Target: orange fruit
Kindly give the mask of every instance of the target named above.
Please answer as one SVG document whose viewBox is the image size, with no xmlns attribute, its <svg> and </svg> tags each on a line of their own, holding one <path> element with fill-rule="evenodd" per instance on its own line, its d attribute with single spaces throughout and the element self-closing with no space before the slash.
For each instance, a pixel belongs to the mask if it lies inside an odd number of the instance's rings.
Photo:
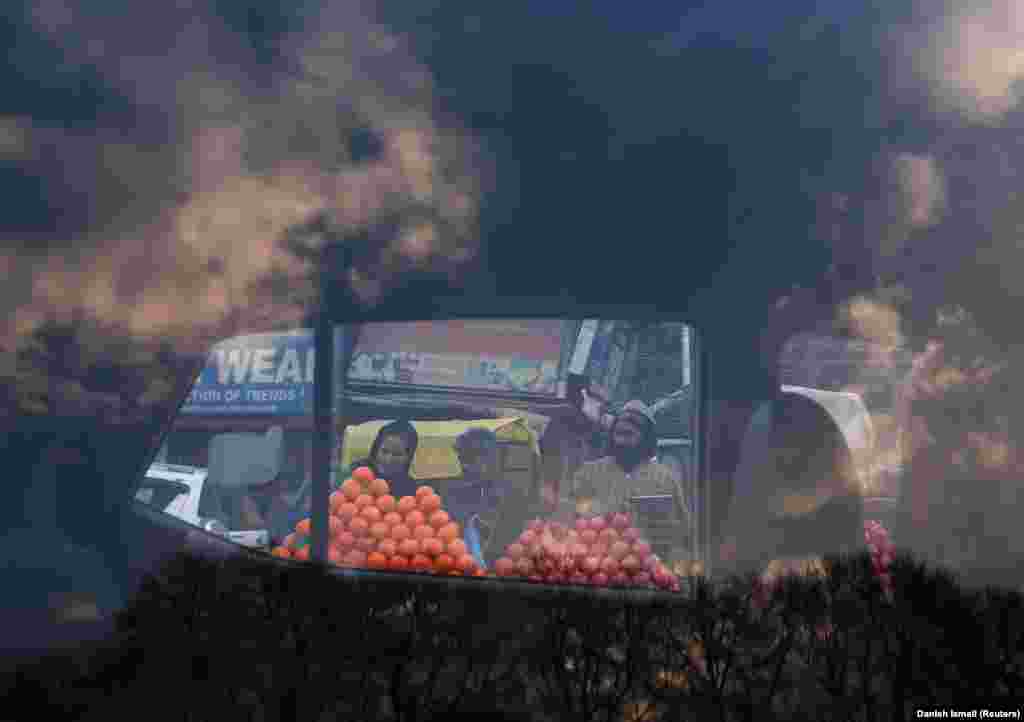
<svg viewBox="0 0 1024 722">
<path fill-rule="evenodd" d="M 368 488 L 370 493 L 378 497 L 390 494 L 390 488 L 388 483 L 385 479 L 376 478 L 368 482 Z"/>
<path fill-rule="evenodd" d="M 341 565 L 344 557 L 345 552 L 336 546 L 332 545 L 328 547 L 328 559 L 331 564 L 336 565 Z"/>
<path fill-rule="evenodd" d="M 414 510 L 405 515 L 405 522 L 410 528 L 414 528 L 423 524 L 426 523 L 426 517 L 424 513 L 418 510 Z"/>
<path fill-rule="evenodd" d="M 405 515 L 417 508 L 417 501 L 415 497 L 409 496 L 405 496 L 398 499 L 397 510 L 401 514 Z"/>
<path fill-rule="evenodd" d="M 374 522 L 370 528 L 370 536 L 379 541 L 387 538 L 390 534 L 390 526 L 383 522 Z"/>
<path fill-rule="evenodd" d="M 377 497 L 376 507 L 383 513 L 394 512 L 397 506 L 397 502 L 394 497 L 388 494 L 384 494 Z"/>
<path fill-rule="evenodd" d="M 475 577 L 486 577 L 489 575 L 483 569 L 477 568 L 473 575 Z"/>
<path fill-rule="evenodd" d="M 369 552 L 375 550 L 377 546 L 377 539 L 371 536 L 364 536 L 357 539 L 355 545 L 355 549 L 365 552 Z"/>
<path fill-rule="evenodd" d="M 436 529 L 440 529 L 450 522 L 450 517 L 448 513 L 440 509 L 430 514 L 429 521 L 430 525 Z"/>
<path fill-rule="evenodd" d="M 360 511 L 360 516 L 372 524 L 381 521 L 383 516 L 382 512 L 375 506 L 366 506 Z"/>
<path fill-rule="evenodd" d="M 431 559 L 422 554 L 417 554 L 412 557 L 410 564 L 410 568 L 414 571 L 421 572 L 431 571 L 433 565 Z"/>
<path fill-rule="evenodd" d="M 348 501 L 355 501 L 362 492 L 363 491 L 362 486 L 358 481 L 350 478 L 343 483 L 340 489 Z"/>
<path fill-rule="evenodd" d="M 420 552 L 420 543 L 415 539 L 408 538 L 399 543 L 399 553 L 403 555 L 403 556 L 412 557 Z"/>
<path fill-rule="evenodd" d="M 344 521 L 348 522 L 358 514 L 359 510 L 353 502 L 344 502 L 337 508 L 337 516 Z"/>
<path fill-rule="evenodd" d="M 333 516 L 328 517 L 329 531 L 329 536 L 332 538 L 336 538 L 345 529 L 345 525 L 341 520 Z"/>
<path fill-rule="evenodd" d="M 272 555 L 276 557 L 283 558 L 291 558 L 291 552 L 286 548 L 282 546 L 277 546 L 272 551 Z"/>
<path fill-rule="evenodd" d="M 440 528 L 437 533 L 438 537 L 448 542 L 459 539 L 460 535 L 460 530 L 458 524 L 454 522 L 449 522 Z"/>
<path fill-rule="evenodd" d="M 368 494 L 360 494 L 355 500 L 356 507 L 361 510 L 371 506 L 375 507 L 375 498 Z"/>
<path fill-rule="evenodd" d="M 311 532 L 311 521 L 308 517 L 298 522 L 296 526 L 296 532 L 302 535 L 309 536 Z"/>
<path fill-rule="evenodd" d="M 352 478 L 356 481 L 363 485 L 369 484 L 371 482 L 376 478 L 374 472 L 368 467 L 362 466 L 355 469 L 352 473 Z"/>
<path fill-rule="evenodd" d="M 350 531 L 343 531 L 338 537 L 334 544 L 339 548 L 346 551 L 354 545 L 356 540 L 354 534 Z"/>
<path fill-rule="evenodd" d="M 411 537 L 412 536 L 412 532 L 409 527 L 404 524 L 397 524 L 391 528 L 391 538 L 398 542 L 400 542 Z"/>
<path fill-rule="evenodd" d="M 441 498 L 435 494 L 428 494 L 419 498 L 419 508 L 424 512 L 429 514 L 440 509 L 441 507 Z"/>
<path fill-rule="evenodd" d="M 367 566 L 372 569 L 386 569 L 388 564 L 388 558 L 380 552 L 375 551 L 367 554 Z"/>
<path fill-rule="evenodd" d="M 420 524 L 413 529 L 413 538 L 417 539 L 421 541 L 435 537 L 435 530 L 427 524 Z"/>
<path fill-rule="evenodd" d="M 434 495 L 435 493 L 434 489 L 427 485 L 423 485 L 418 487 L 415 493 L 416 498 L 420 499 L 425 496 L 430 495 Z"/>
<path fill-rule="evenodd" d="M 364 536 L 368 533 L 370 525 L 368 521 L 360 516 L 352 519 L 349 526 L 350 530 L 356 538 Z"/>
<path fill-rule="evenodd" d="M 310 558 L 310 548 L 308 545 L 299 549 L 293 554 L 293 558 L 302 561 L 308 561 Z"/>
<path fill-rule="evenodd" d="M 409 560 L 407 557 L 399 555 L 393 555 L 388 560 L 388 569 L 392 571 L 407 571 L 409 568 Z"/>
<path fill-rule="evenodd" d="M 426 538 L 421 540 L 421 546 L 425 555 L 432 557 L 436 557 L 442 554 L 445 549 L 445 544 L 440 539 L 434 538 Z"/>
<path fill-rule="evenodd" d="M 288 549 L 292 549 L 295 548 L 297 541 L 297 534 L 293 533 L 289 533 L 285 538 L 283 542 L 283 546 Z"/>
<path fill-rule="evenodd" d="M 467 553 L 456 558 L 456 567 L 465 574 L 470 574 L 476 571 L 477 567 L 475 559 Z"/>
<path fill-rule="evenodd" d="M 435 572 L 443 574 L 452 570 L 455 565 L 455 560 L 451 555 L 444 553 L 435 556 L 433 567 Z"/>
<path fill-rule="evenodd" d="M 468 549 L 464 541 L 457 538 L 449 541 L 447 545 L 447 552 L 457 560 L 468 553 Z"/>
<path fill-rule="evenodd" d="M 395 556 L 398 552 L 398 543 L 392 539 L 383 539 L 378 542 L 377 549 L 388 558 Z"/>
<path fill-rule="evenodd" d="M 397 512 L 393 511 L 384 514 L 384 516 L 382 520 L 390 526 L 394 526 L 403 523 L 403 519 L 402 515 Z"/>
<path fill-rule="evenodd" d="M 339 506 L 347 501 L 347 500 L 343 492 L 338 490 L 331 493 L 329 497 L 329 507 L 332 512 L 336 512 Z"/>
</svg>

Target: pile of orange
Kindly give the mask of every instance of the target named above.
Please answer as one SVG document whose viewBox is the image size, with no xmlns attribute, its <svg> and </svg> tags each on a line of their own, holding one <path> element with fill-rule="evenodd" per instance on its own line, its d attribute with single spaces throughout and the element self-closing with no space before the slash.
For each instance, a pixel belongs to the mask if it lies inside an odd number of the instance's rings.
<svg viewBox="0 0 1024 722">
<path fill-rule="evenodd" d="M 441 497 L 429 486 L 418 487 L 415 496 L 392 497 L 387 480 L 376 478 L 371 468 L 359 467 L 330 497 L 328 558 L 331 563 L 345 567 L 472 576 L 480 576 L 484 574 L 462 540 L 460 527 L 443 508 Z M 272 550 L 275 556 L 299 559 L 309 559 L 310 519 L 304 519 L 296 525 L 295 533 L 288 536 L 283 545 Z"/>
</svg>

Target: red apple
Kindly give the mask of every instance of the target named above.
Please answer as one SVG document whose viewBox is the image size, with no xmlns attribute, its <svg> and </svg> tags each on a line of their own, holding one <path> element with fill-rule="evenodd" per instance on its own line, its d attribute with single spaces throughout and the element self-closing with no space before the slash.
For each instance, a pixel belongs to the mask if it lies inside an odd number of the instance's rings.
<svg viewBox="0 0 1024 722">
<path fill-rule="evenodd" d="M 631 526 L 631 519 L 629 514 L 620 512 L 613 515 L 611 521 L 612 528 L 621 531 Z"/>
<path fill-rule="evenodd" d="M 609 582 L 609 576 L 603 572 L 599 572 L 594 574 L 591 578 L 592 583 L 596 586 L 608 586 Z"/>
<path fill-rule="evenodd" d="M 599 533 L 599 539 L 610 545 L 619 539 L 619 535 L 618 531 L 611 527 L 607 527 Z"/>
<path fill-rule="evenodd" d="M 527 526 L 527 530 L 536 532 L 542 530 L 544 526 L 544 522 L 538 518 L 536 518 L 528 522 Z"/>
<path fill-rule="evenodd" d="M 535 542 L 536 536 L 532 531 L 528 530 L 523 532 L 520 536 L 518 540 L 523 547 L 528 548 Z"/>
<path fill-rule="evenodd" d="M 599 533 L 607 527 L 607 523 L 603 516 L 595 516 L 590 520 L 589 525 L 589 529 Z"/>
<path fill-rule="evenodd" d="M 583 561 L 581 568 L 584 573 L 592 575 L 593 574 L 600 570 L 601 563 L 598 557 L 594 556 L 587 556 Z"/>
<path fill-rule="evenodd" d="M 601 564 L 601 571 L 610 577 L 612 577 L 620 571 L 620 563 L 614 558 L 609 556 L 604 558 Z"/>
<path fill-rule="evenodd" d="M 622 569 L 627 573 L 634 574 L 642 568 L 639 560 L 634 555 L 630 554 L 621 560 L 620 564 Z"/>
<path fill-rule="evenodd" d="M 559 522 L 553 522 L 549 525 L 549 529 L 553 537 L 557 540 L 563 541 L 568 531 L 567 527 L 563 524 Z"/>
<path fill-rule="evenodd" d="M 588 546 L 592 546 L 597 541 L 598 537 L 598 532 L 591 529 L 587 529 L 581 533 L 580 537 L 582 542 Z"/>
<path fill-rule="evenodd" d="M 663 565 L 658 565 L 653 574 L 653 580 L 656 585 L 662 589 L 666 589 L 670 587 L 674 578 Z"/>
<path fill-rule="evenodd" d="M 533 574 L 534 566 L 532 560 L 526 557 L 522 557 L 517 562 L 517 570 L 521 576 L 527 577 Z"/>
<path fill-rule="evenodd" d="M 609 556 L 619 561 L 629 554 L 630 550 L 630 546 L 626 543 L 620 540 L 613 543 L 609 549 Z"/>
<path fill-rule="evenodd" d="M 629 527 L 624 530 L 621 533 L 622 538 L 629 543 L 633 543 L 641 539 L 641 535 L 639 530 L 634 527 Z"/>
<path fill-rule="evenodd" d="M 591 554 L 600 558 L 607 556 L 609 549 L 607 544 L 603 542 L 599 541 L 591 546 Z"/>
<path fill-rule="evenodd" d="M 498 576 L 506 577 L 511 576 L 515 573 L 516 565 L 514 561 L 507 557 L 502 557 L 495 561 L 495 570 Z"/>
<path fill-rule="evenodd" d="M 585 544 L 581 543 L 577 543 L 572 546 L 571 551 L 571 555 L 577 559 L 582 559 L 588 555 L 588 548 Z"/>
<path fill-rule="evenodd" d="M 506 556 L 513 560 L 518 560 L 524 556 L 525 550 L 521 544 L 513 543 L 508 546 L 506 552 Z"/>
<path fill-rule="evenodd" d="M 548 545 L 547 552 L 549 555 L 556 559 L 560 559 L 568 554 L 568 550 L 565 544 L 558 542 L 553 542 Z"/>
<path fill-rule="evenodd" d="M 579 532 L 575 529 L 568 529 L 565 535 L 564 541 L 568 544 L 573 544 L 579 541 L 580 537 Z"/>
<path fill-rule="evenodd" d="M 589 529 L 589 520 L 585 518 L 581 517 L 575 521 L 575 529 L 579 534 Z"/>
</svg>

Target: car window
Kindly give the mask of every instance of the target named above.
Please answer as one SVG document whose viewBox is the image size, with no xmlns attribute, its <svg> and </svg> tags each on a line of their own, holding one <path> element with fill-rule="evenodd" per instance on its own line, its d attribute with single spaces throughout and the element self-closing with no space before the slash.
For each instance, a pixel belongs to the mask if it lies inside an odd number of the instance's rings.
<svg viewBox="0 0 1024 722">
<path fill-rule="evenodd" d="M 691 365 L 694 330 L 680 322 L 526 319 L 384 323 L 334 327 L 333 413 L 326 559 L 339 566 L 381 570 L 505 576 L 554 583 L 670 587 L 706 556 L 699 511 L 706 502 L 696 474 L 699 443 L 693 436 L 697 377 Z M 156 464 L 150 474 L 169 476 L 176 463 L 196 476 L 200 501 L 175 513 L 204 528 L 215 519 L 234 540 L 259 529 L 269 532 L 267 550 L 304 561 L 313 555 L 312 461 L 313 335 L 306 330 L 284 335 L 227 339 L 215 348 L 164 444 L 166 464 Z M 138 490 L 140 500 L 164 503 L 151 482 Z"/>
</svg>

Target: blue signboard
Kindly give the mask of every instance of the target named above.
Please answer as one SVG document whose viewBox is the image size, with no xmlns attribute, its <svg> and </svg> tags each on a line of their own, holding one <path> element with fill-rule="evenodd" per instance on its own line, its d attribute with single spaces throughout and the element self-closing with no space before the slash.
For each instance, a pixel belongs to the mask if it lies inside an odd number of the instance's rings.
<svg viewBox="0 0 1024 722">
<path fill-rule="evenodd" d="M 304 330 L 285 334 L 262 334 L 233 338 L 219 344 L 215 347 L 182 410 L 183 414 L 198 415 L 303 415 L 312 413 L 315 350 L 312 332 Z"/>
</svg>

